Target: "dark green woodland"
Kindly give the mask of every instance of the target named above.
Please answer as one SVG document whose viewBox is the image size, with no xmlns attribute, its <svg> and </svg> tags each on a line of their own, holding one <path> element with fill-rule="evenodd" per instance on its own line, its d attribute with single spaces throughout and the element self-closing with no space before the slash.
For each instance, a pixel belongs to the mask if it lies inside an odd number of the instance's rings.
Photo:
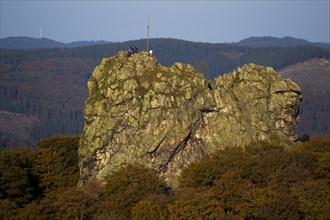
<svg viewBox="0 0 330 220">
<path fill-rule="evenodd" d="M 37 143 L 38 147 L 34 150 L 19 148 L 0 151 L 0 219 L 144 219 L 324 219 L 328 219 L 330 215 L 330 191 L 329 187 L 330 151 L 330 141 L 329 136 L 318 136 L 312 137 L 307 141 L 295 144 L 289 147 L 284 147 L 278 139 L 267 142 L 254 143 L 244 148 L 226 148 L 206 157 L 198 162 L 193 163 L 184 169 L 180 177 L 180 185 L 176 188 L 170 188 L 165 183 L 154 171 L 142 165 L 136 164 L 129 164 L 115 172 L 103 185 L 96 181 L 91 181 L 86 185 L 77 188 L 79 170 L 77 165 L 79 136 L 58 135 L 44 139 Z"/>
</svg>

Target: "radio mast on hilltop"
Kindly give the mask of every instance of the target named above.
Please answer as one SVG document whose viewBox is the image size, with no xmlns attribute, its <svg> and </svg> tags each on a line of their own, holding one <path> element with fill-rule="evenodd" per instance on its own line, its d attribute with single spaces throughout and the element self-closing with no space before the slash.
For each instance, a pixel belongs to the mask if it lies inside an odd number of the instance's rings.
<svg viewBox="0 0 330 220">
<path fill-rule="evenodd" d="M 40 31 L 39 35 L 40 39 L 44 39 L 43 38 L 42 26 L 41 24 Z"/>
<path fill-rule="evenodd" d="M 147 51 L 148 53 L 150 48 L 149 47 L 149 41 L 150 27 L 150 18 L 148 15 L 148 19 L 147 32 Z"/>
</svg>

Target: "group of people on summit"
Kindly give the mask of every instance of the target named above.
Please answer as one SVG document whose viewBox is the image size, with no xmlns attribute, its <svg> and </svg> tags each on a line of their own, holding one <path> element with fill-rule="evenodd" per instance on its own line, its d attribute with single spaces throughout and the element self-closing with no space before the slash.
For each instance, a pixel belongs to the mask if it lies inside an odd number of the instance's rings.
<svg viewBox="0 0 330 220">
<path fill-rule="evenodd" d="M 134 54 L 138 52 L 138 48 L 135 46 L 130 46 L 130 47 L 127 51 L 127 57 L 129 57 Z M 150 58 L 153 54 L 153 50 L 150 49 L 149 52 L 149 53 Z"/>
<path fill-rule="evenodd" d="M 138 52 L 138 48 L 135 46 L 130 46 L 130 47 L 127 51 L 127 56 L 129 57 L 133 54 L 137 53 Z"/>
</svg>

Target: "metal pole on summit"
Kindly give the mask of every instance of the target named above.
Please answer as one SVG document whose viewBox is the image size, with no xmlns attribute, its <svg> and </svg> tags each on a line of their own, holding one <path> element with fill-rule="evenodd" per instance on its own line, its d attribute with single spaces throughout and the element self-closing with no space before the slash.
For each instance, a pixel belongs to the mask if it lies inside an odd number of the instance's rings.
<svg viewBox="0 0 330 220">
<path fill-rule="evenodd" d="M 150 18 L 148 15 L 148 19 L 147 32 L 147 52 L 149 52 L 149 40 L 150 26 Z"/>
</svg>

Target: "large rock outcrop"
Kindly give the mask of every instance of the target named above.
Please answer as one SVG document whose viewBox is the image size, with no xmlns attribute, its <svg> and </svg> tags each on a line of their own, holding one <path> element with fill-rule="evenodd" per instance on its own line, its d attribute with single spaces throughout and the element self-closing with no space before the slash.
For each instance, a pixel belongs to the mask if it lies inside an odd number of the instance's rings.
<svg viewBox="0 0 330 220">
<path fill-rule="evenodd" d="M 165 178 L 170 185 L 175 186 L 177 178 L 183 168 L 192 162 L 201 159 L 205 155 L 225 147 L 243 146 L 253 141 L 264 140 L 276 137 L 289 144 L 295 140 L 295 129 L 301 95 L 299 86 L 290 80 L 283 78 L 271 68 L 252 64 L 246 65 L 230 73 L 219 77 L 211 81 L 206 80 L 201 73 L 197 73 L 191 65 L 177 63 L 170 67 L 165 67 L 157 63 L 156 57 L 149 57 L 145 51 L 126 58 L 126 52 L 119 52 L 115 57 L 103 59 L 101 64 L 97 66 L 88 82 L 89 97 L 85 104 L 84 113 L 85 123 L 79 150 L 81 176 L 80 183 L 83 184 L 90 179 L 95 177 L 102 181 L 118 168 L 127 164 L 141 163 L 152 168 Z"/>
</svg>

